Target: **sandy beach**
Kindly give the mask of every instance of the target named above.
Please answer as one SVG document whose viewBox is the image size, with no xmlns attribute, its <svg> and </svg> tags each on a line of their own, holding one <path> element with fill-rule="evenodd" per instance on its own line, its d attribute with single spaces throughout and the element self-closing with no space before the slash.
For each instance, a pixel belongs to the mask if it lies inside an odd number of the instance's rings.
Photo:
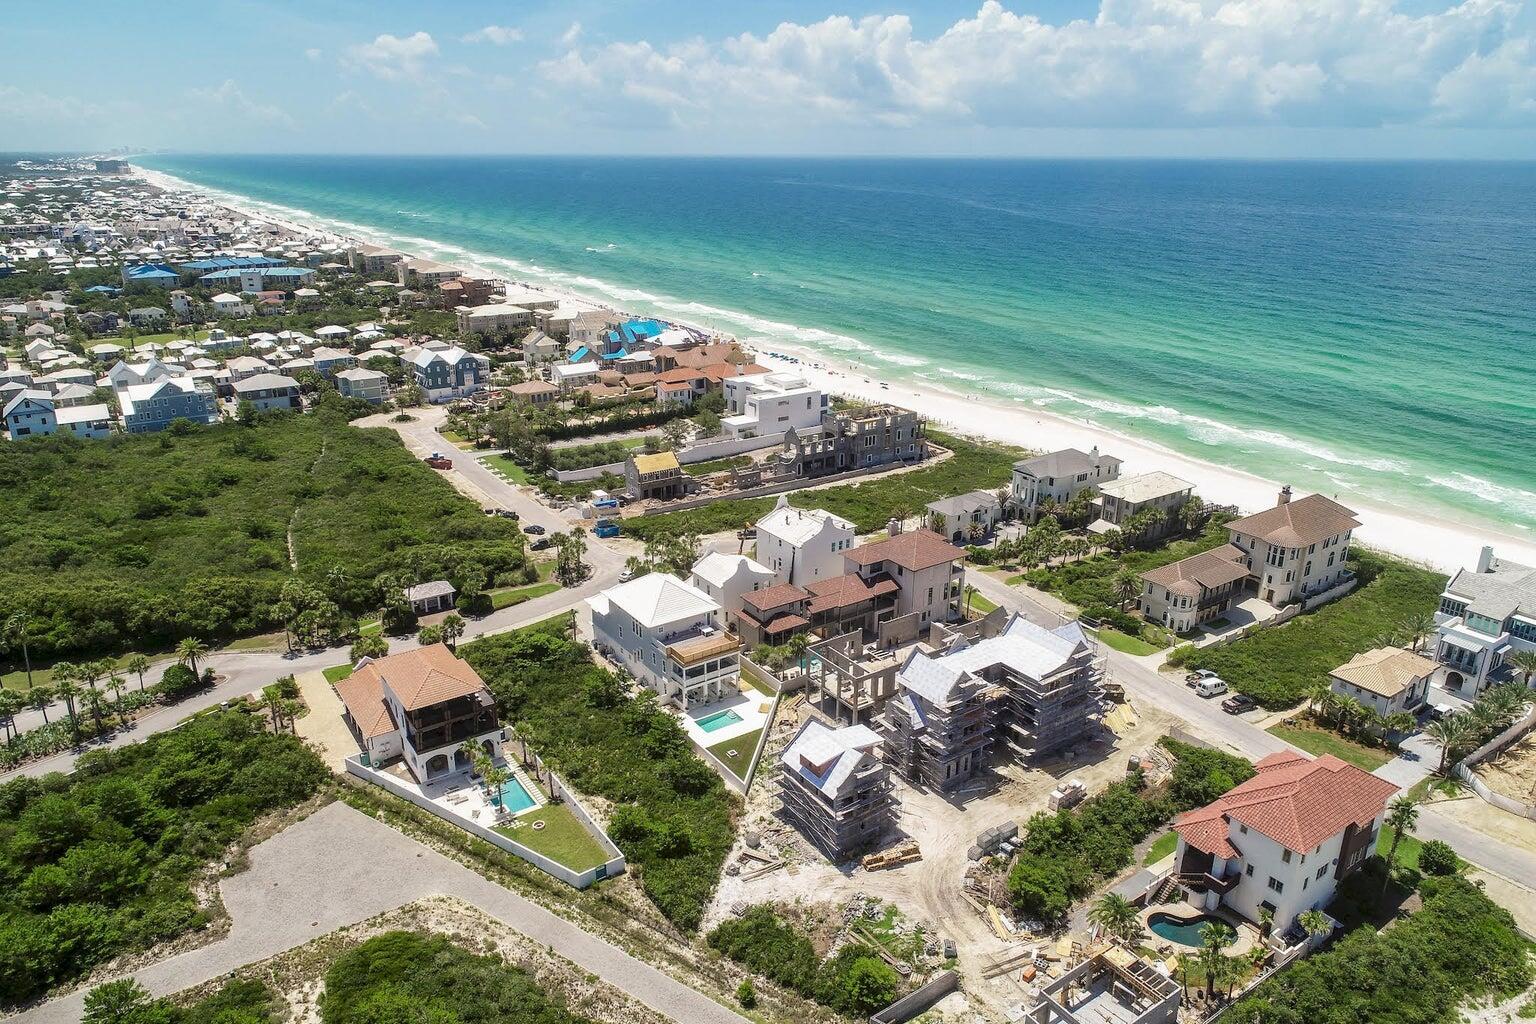
<svg viewBox="0 0 1536 1024">
<path fill-rule="evenodd" d="M 797 373 L 830 394 L 870 401 L 885 401 L 912 408 L 950 431 L 1044 452 L 1071 447 L 1087 450 L 1096 446 L 1123 459 L 1122 477 L 1161 470 L 1190 481 L 1205 500 L 1253 512 L 1272 506 L 1284 481 L 1266 479 L 1233 467 L 1203 461 L 1103 426 L 1075 421 L 977 392 L 964 393 L 930 383 L 916 388 L 909 381 L 883 381 L 872 371 L 822 352 L 775 341 L 769 351 L 749 337 L 741 342 L 755 351 L 759 362 L 772 369 Z M 1462 524 L 1403 509 L 1369 503 L 1350 493 L 1328 494 L 1356 511 L 1362 524 L 1356 535 L 1358 541 L 1449 573 L 1475 563 L 1481 546 L 1491 543 L 1503 557 L 1536 565 L 1536 540 L 1480 524 Z M 165 174 L 136 167 L 134 171 L 156 188 L 194 193 L 253 220 L 273 223 L 293 232 L 347 244 L 357 241 L 390 244 L 382 239 L 351 235 L 278 215 L 235 196 L 200 187 Z M 570 290 L 541 283 L 514 281 L 569 303 L 587 308 L 616 309 L 611 303 Z M 507 276 L 470 260 L 459 260 L 466 270 L 504 281 Z M 713 326 L 667 317 L 669 321 L 706 334 L 724 334 Z"/>
</svg>

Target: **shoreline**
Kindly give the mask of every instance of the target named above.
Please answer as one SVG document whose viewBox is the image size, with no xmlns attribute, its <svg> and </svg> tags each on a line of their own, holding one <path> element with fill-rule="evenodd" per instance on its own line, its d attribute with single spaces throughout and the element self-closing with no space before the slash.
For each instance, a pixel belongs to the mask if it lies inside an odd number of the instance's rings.
<svg viewBox="0 0 1536 1024">
<path fill-rule="evenodd" d="M 995 399 L 981 391 L 963 393 L 936 382 L 888 379 L 846 358 L 801 345 L 773 340 L 771 349 L 752 341 L 739 341 L 773 371 L 797 373 L 829 394 L 906 406 L 953 432 L 1040 451 L 1097 446 L 1125 461 L 1122 477 L 1162 470 L 1189 481 L 1206 501 L 1237 506 L 1248 514 L 1272 506 L 1283 482 L 1193 457 L 1118 430 Z M 1476 563 L 1480 547 L 1491 543 L 1502 557 L 1536 565 L 1536 541 L 1489 523 L 1469 524 L 1394 507 L 1349 493 L 1328 494 L 1355 510 L 1362 525 L 1355 533 L 1359 542 L 1449 573 Z M 133 164 L 133 171 L 152 186 L 170 192 L 191 192 L 246 218 L 275 224 L 299 235 L 316 236 L 348 245 L 360 242 L 400 247 L 382 236 L 353 235 L 261 209 L 263 202 L 205 187 Z M 516 280 L 471 258 L 454 257 L 464 268 L 486 277 L 530 287 L 578 307 L 628 312 L 610 303 L 562 286 Z M 659 318 L 711 336 L 735 337 L 717 328 L 667 314 Z"/>
</svg>

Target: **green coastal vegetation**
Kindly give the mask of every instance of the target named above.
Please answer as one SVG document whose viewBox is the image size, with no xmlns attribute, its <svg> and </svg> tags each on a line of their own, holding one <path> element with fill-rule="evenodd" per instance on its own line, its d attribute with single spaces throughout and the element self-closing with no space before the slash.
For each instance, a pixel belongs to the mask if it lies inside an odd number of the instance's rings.
<svg viewBox="0 0 1536 1024">
<path fill-rule="evenodd" d="M 1533 979 L 1529 942 L 1520 935 L 1510 914 L 1493 903 L 1475 884 L 1457 876 L 1429 876 L 1418 884 L 1423 907 L 1380 933 L 1369 927 L 1355 928 L 1328 951 L 1300 960 L 1277 973 L 1229 1009 L 1227 1019 L 1235 1024 L 1354 1024 L 1361 1021 L 1400 1024 L 1428 1024 L 1457 1019 L 1457 1009 L 1469 999 L 1484 997 L 1508 998 L 1529 986 Z"/>
<path fill-rule="evenodd" d="M 1434 630 L 1432 614 L 1446 582 L 1446 576 L 1370 550 L 1356 548 L 1350 557 L 1361 583 L 1353 592 L 1316 610 L 1278 626 L 1264 628 L 1231 643 L 1211 648 L 1179 648 L 1169 656 L 1169 665 L 1214 670 L 1235 689 L 1254 698 L 1263 707 L 1274 710 L 1296 706 L 1320 685 L 1327 685 L 1330 671 L 1358 654 L 1385 644 L 1413 644 Z"/>
<path fill-rule="evenodd" d="M 679 721 L 658 706 L 652 693 L 629 697 L 625 683 L 591 661 L 587 646 L 567 637 L 568 617 L 462 644 L 459 652 L 485 680 L 495 696 L 502 716 L 575 790 L 599 797 L 615 805 L 607 830 L 634 870 L 646 895 L 669 921 L 686 931 L 697 928 L 732 843 L 738 806 L 717 775 L 694 754 Z"/>
<path fill-rule="evenodd" d="M 824 509 L 852 521 L 860 534 L 883 529 L 893 516 L 904 518 L 921 513 L 928 502 L 973 490 L 995 490 L 1009 483 L 1013 463 L 1029 453 L 1003 445 L 982 444 L 929 428 L 929 441 L 954 453 L 950 458 L 904 472 L 883 475 L 857 482 L 788 494 L 792 506 Z M 623 520 L 623 533 L 642 540 L 687 534 L 707 534 L 750 526 L 774 507 L 777 497 L 718 500 L 701 507 Z"/>
<path fill-rule="evenodd" d="M 444 936 L 392 930 L 373 937 L 336 957 L 325 971 L 319 1019 L 324 1024 L 471 1024 L 475 1022 L 515 1022 L 519 1024 L 596 1024 L 588 1018 L 571 1013 L 560 998 L 549 995 L 529 973 L 497 956 L 474 953 Z M 288 1017 L 284 1000 L 259 980 L 237 978 L 210 995 L 184 1006 L 168 998 L 154 999 L 134 980 L 122 980 L 99 986 L 88 994 L 82 1024 L 274 1024 Z"/>
<path fill-rule="evenodd" d="M 740 917 L 723 922 L 706 936 L 709 945 L 746 969 L 800 995 L 851 1016 L 863 1017 L 890 1004 L 900 992 L 900 979 L 896 971 L 886 963 L 872 947 L 855 942 L 842 946 L 836 954 L 822 961 L 809 938 L 781 917 L 770 904 L 752 906 Z"/>
<path fill-rule="evenodd" d="M 74 979 L 123 952 L 146 949 L 208 923 L 209 915 L 194 896 L 193 886 L 224 851 L 262 814 L 298 803 L 313 794 L 329 775 L 323 763 L 297 737 L 262 732 L 254 718 L 237 712 L 215 712 L 139 743 L 83 754 L 73 776 L 19 777 L 0 787 L 0 1002 L 14 1004 Z"/>
<path fill-rule="evenodd" d="M 324 413 L 263 415 L 248 426 L 237 422 L 88 441 L 59 436 L 0 446 L 0 476 L 12 483 L 0 491 L 0 545 L 8 552 L 0 574 L 6 616 L 22 615 L 29 654 L 35 663 L 62 656 L 169 648 L 180 638 L 229 639 L 286 628 L 304 611 L 312 611 L 317 633 L 344 633 L 349 618 L 379 609 L 392 588 L 436 578 L 518 584 L 527 559 L 517 524 L 487 516 L 406 450 L 392 431 L 354 429 L 342 416 Z M 19 665 L 21 640 L 14 637 L 4 656 Z"/>
<path fill-rule="evenodd" d="M 1136 846 L 1181 811 L 1207 804 L 1255 773 L 1250 763 L 1242 758 L 1164 738 L 1161 744 L 1177 758 L 1172 777 L 1164 787 L 1150 788 L 1139 771 L 1070 809 L 1035 813 L 1024 826 L 1020 851 L 1007 877 L 1008 898 L 1021 914 L 1049 925 L 1063 921 L 1075 903 L 1091 894 L 1097 886 L 1132 863 Z"/>
</svg>

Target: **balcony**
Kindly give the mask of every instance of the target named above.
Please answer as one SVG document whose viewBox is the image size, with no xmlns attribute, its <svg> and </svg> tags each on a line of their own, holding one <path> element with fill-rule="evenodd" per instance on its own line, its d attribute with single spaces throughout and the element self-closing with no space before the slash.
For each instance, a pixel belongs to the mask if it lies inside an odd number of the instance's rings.
<svg viewBox="0 0 1536 1024">
<path fill-rule="evenodd" d="M 1176 880 L 1181 884 L 1198 892 L 1211 891 L 1224 895 L 1234 889 L 1243 877 L 1240 871 L 1232 870 L 1219 877 L 1206 872 L 1180 872 L 1175 875 Z"/>
</svg>

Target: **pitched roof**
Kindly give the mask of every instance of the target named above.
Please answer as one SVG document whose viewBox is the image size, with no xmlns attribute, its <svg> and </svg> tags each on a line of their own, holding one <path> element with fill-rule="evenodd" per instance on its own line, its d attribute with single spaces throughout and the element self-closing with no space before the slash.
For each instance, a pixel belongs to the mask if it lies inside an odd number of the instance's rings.
<svg viewBox="0 0 1536 1024">
<path fill-rule="evenodd" d="M 829 525 L 852 536 L 856 529 L 851 522 L 823 509 L 804 509 L 791 506 L 786 503 L 777 506 L 756 523 L 758 531 L 766 531 L 791 546 L 798 547 L 819 533 Z"/>
<path fill-rule="evenodd" d="M 856 725 L 834 729 L 817 719 L 807 719 L 780 757 L 781 764 L 828 797 L 835 799 L 860 765 L 868 763 L 881 741 L 879 735 L 866 726 Z"/>
<path fill-rule="evenodd" d="M 1348 662 L 1332 671 L 1331 676 L 1384 697 L 1394 697 L 1434 671 L 1437 663 L 1419 654 L 1398 647 L 1382 647 L 1358 654 Z"/>
<path fill-rule="evenodd" d="M 1182 595 L 1197 596 L 1203 590 L 1212 590 L 1244 578 L 1249 572 L 1245 563 L 1246 553 L 1234 545 L 1227 544 L 1141 573 L 1140 579 Z"/>
<path fill-rule="evenodd" d="M 471 666 L 458 658 L 442 643 L 370 661 L 347 679 L 377 677 L 392 691 L 406 711 L 411 711 L 484 691 L 485 684 Z"/>
<path fill-rule="evenodd" d="M 1193 490 L 1194 485 L 1188 481 L 1163 471 L 1156 471 L 1106 483 L 1100 486 L 1101 494 L 1112 496 L 1131 503 L 1140 503 L 1188 490 Z"/>
<path fill-rule="evenodd" d="M 745 555 L 711 551 L 702 556 L 692 567 L 692 574 L 716 586 L 722 586 L 744 568 L 751 575 L 765 578 L 773 576 L 772 571 Z"/>
<path fill-rule="evenodd" d="M 610 605 L 616 606 L 637 621 L 643 628 L 652 628 L 687 619 L 697 619 L 719 610 L 718 604 L 697 588 L 668 574 L 651 573 L 601 592 L 587 601 L 597 613 L 606 614 Z"/>
<path fill-rule="evenodd" d="M 885 540 L 859 547 L 847 553 L 846 557 L 861 566 L 890 560 L 907 571 L 918 571 L 963 558 L 965 552 L 929 530 L 922 529 L 896 535 Z"/>
<path fill-rule="evenodd" d="M 662 452 L 653 454 L 638 454 L 632 457 L 637 472 L 642 475 L 681 469 L 676 454 L 672 452 Z"/>
<path fill-rule="evenodd" d="M 1399 787 L 1329 754 L 1312 760 L 1291 751 L 1269 755 L 1255 764 L 1257 774 L 1207 806 L 1181 814 L 1172 825 L 1188 845 L 1224 857 L 1242 856 L 1232 836 L 1233 820 L 1255 830 L 1295 852 L 1307 853 L 1351 824 L 1364 827 L 1383 811 L 1387 800 Z"/>
<path fill-rule="evenodd" d="M 370 671 L 370 665 L 337 682 L 335 688 L 365 741 L 394 731 L 398 728 L 384 699 L 382 683 L 377 673 Z"/>
<path fill-rule="evenodd" d="M 1080 474 L 1091 473 L 1100 465 L 1120 465 L 1122 460 L 1113 456 L 1099 454 L 1096 448 L 1092 454 L 1073 448 L 1069 448 L 1023 460 L 1014 463 L 1013 470 L 1040 478 L 1074 477 Z"/>
<path fill-rule="evenodd" d="M 1502 558 L 1490 557 L 1488 571 L 1483 572 L 1467 569 L 1459 570 L 1446 586 L 1446 592 L 1467 602 L 1469 611 L 1500 621 L 1515 613 L 1536 618 L 1536 569 Z"/>
<path fill-rule="evenodd" d="M 743 602 L 759 610 L 766 610 L 780 607 L 807 599 L 811 596 L 809 592 L 791 583 L 787 582 L 744 594 Z"/>
<path fill-rule="evenodd" d="M 1352 510 L 1318 493 L 1280 504 L 1253 515 L 1227 523 L 1229 531 L 1255 537 L 1275 545 L 1285 547 L 1305 547 L 1361 526 Z"/>
<path fill-rule="evenodd" d="M 869 600 L 899 591 L 899 586 L 889 576 L 881 573 L 867 579 L 854 573 L 809 583 L 807 589 L 812 596 L 807 609 L 813 613 L 848 607 Z"/>
</svg>

